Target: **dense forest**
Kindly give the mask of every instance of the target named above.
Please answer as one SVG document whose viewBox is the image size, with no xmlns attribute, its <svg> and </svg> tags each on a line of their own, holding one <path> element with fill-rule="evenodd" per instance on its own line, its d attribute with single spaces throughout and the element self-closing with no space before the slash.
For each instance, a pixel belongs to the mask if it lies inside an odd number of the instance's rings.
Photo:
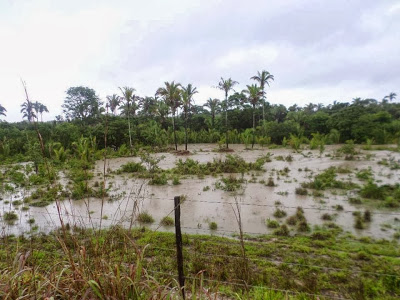
<svg viewBox="0 0 400 300">
<path fill-rule="evenodd" d="M 104 136 L 107 126 L 107 145 L 115 150 L 122 148 L 128 151 L 143 146 L 149 146 L 164 149 L 171 144 L 183 144 L 192 143 L 217 143 L 228 148 L 230 143 L 242 143 L 248 145 L 290 144 L 296 141 L 315 145 L 341 143 L 351 140 L 357 143 L 379 144 L 398 143 L 400 135 L 400 103 L 395 103 L 396 93 L 391 93 L 381 100 L 354 98 L 351 103 L 335 101 L 327 106 L 311 103 L 303 107 L 295 105 L 287 107 L 281 104 L 272 104 L 267 101 L 265 89 L 274 78 L 269 72 L 263 71 L 252 78 L 260 84 L 247 85 L 246 89 L 240 92 L 233 90 L 237 82 L 230 78 L 226 80 L 222 78 L 217 87 L 224 93 L 224 99 L 208 99 L 204 105 L 194 105 L 193 96 L 198 90 L 190 84 L 186 86 L 173 82 L 166 82 L 164 87 L 158 89 L 154 96 L 140 96 L 135 94 L 135 89 L 130 87 L 120 88 L 119 93 L 108 96 L 103 102 L 93 89 L 81 86 L 68 88 L 63 106 L 63 115 L 58 115 L 54 121 L 42 122 L 42 115 L 49 111 L 45 105 L 27 100 L 21 106 L 21 115 L 25 121 L 14 123 L 0 122 L 0 154 L 3 159 L 22 160 L 25 155 L 29 154 L 38 142 L 35 128 L 39 129 L 49 156 L 53 155 L 53 148 L 68 150 L 81 136 L 95 138 L 98 150 L 104 148 Z M 0 115 L 6 115 L 6 108 L 0 104 Z"/>
</svg>

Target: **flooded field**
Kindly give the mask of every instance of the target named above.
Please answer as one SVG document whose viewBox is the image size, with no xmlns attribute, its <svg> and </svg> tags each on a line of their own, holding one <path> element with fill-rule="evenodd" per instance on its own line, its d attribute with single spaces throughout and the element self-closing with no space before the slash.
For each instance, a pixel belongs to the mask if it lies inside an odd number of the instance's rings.
<svg viewBox="0 0 400 300">
<path fill-rule="evenodd" d="M 184 232 L 230 236 L 238 233 L 239 229 L 235 214 L 237 201 L 241 216 L 243 232 L 254 235 L 270 233 L 275 230 L 273 225 L 266 226 L 274 220 L 280 224 L 289 224 L 290 235 L 298 234 L 298 227 L 290 225 L 289 219 L 301 206 L 308 228 L 303 234 L 310 232 L 317 226 L 338 226 L 345 231 L 357 236 L 391 239 L 396 232 L 400 232 L 400 208 L 388 208 L 381 206 L 378 200 L 359 200 L 359 189 L 367 183 L 364 177 L 356 174 L 369 169 L 370 178 L 379 185 L 400 183 L 400 168 L 391 168 L 385 161 L 399 163 L 400 153 L 385 150 L 375 151 L 360 150 L 353 160 L 346 160 L 342 157 L 334 157 L 338 146 L 328 146 L 322 155 L 316 150 L 303 150 L 299 152 L 282 148 L 275 149 L 259 148 L 252 150 L 246 150 L 244 145 L 232 145 L 233 153 L 221 153 L 213 151 L 218 145 L 206 144 L 189 145 L 190 155 L 178 155 L 171 153 L 159 153 L 153 155 L 162 159 L 157 166 L 164 170 L 174 168 L 178 160 L 192 159 L 201 163 L 213 162 L 214 158 L 223 160 L 228 155 L 238 155 L 247 162 L 253 162 L 269 153 L 270 161 L 265 163 L 262 171 L 252 171 L 234 174 L 216 174 L 203 176 L 187 175 L 179 177 L 179 184 L 170 179 L 166 185 L 148 185 L 149 180 L 127 173 L 116 172 L 123 165 L 131 161 L 140 162 L 140 157 L 111 158 L 106 161 L 108 195 L 105 199 L 93 198 L 78 200 L 65 200 L 42 207 L 31 207 L 23 204 L 24 199 L 33 192 L 34 188 L 17 188 L 12 191 L 3 190 L 0 195 L 1 228 L 2 234 L 19 234 L 33 230 L 47 232 L 60 225 L 60 216 L 65 224 L 97 228 L 118 224 L 126 227 L 139 225 L 136 219 L 139 212 L 146 212 L 154 218 L 153 224 L 145 226 L 160 230 L 173 230 L 173 227 L 160 226 L 161 219 L 168 215 L 173 217 L 174 196 L 183 195 L 183 199 L 181 219 Z M 331 166 L 337 168 L 336 180 L 346 183 L 351 183 L 355 187 L 346 189 L 326 188 L 318 190 L 307 188 L 305 193 L 299 190 L 302 183 L 308 183 Z M 104 161 L 97 161 L 90 184 L 95 185 L 103 180 Z M 221 188 L 221 178 L 237 179 L 240 183 L 235 191 L 227 191 Z M 355 225 L 357 214 L 365 214 L 366 209 L 371 212 L 371 220 L 364 223 L 363 229 L 357 229 Z M 4 215 L 13 210 L 19 218 L 13 222 L 5 222 Z M 68 184 L 68 179 L 61 172 L 59 181 L 65 188 Z M 217 229 L 208 229 L 211 222 L 217 223 Z"/>
</svg>

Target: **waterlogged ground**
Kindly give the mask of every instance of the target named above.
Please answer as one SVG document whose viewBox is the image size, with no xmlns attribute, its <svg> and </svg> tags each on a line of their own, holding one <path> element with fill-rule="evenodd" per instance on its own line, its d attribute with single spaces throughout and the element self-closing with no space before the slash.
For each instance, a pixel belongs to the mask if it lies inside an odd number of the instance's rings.
<svg viewBox="0 0 400 300">
<path fill-rule="evenodd" d="M 47 232 L 60 225 L 60 216 L 65 224 L 93 227 L 121 224 L 125 226 L 135 226 L 138 212 L 147 211 L 156 221 L 149 227 L 161 230 L 174 230 L 160 225 L 161 219 L 167 215 L 173 216 L 174 196 L 185 195 L 181 215 L 183 231 L 190 233 L 209 233 L 230 236 L 238 232 L 237 211 L 236 201 L 239 208 L 244 232 L 251 234 L 260 234 L 271 233 L 274 229 L 267 228 L 266 219 L 275 220 L 284 225 L 288 217 L 295 214 L 298 207 L 302 207 L 307 221 L 312 228 L 330 222 L 357 236 L 391 239 L 396 232 L 400 232 L 400 209 L 391 209 L 379 207 L 376 200 L 363 201 L 363 204 L 351 204 L 348 198 L 357 197 L 357 190 L 344 190 L 336 189 L 324 190 L 318 195 L 309 189 L 307 195 L 296 195 L 295 190 L 303 182 L 309 182 L 316 175 L 333 166 L 342 169 L 347 169 L 350 173 L 338 173 L 337 179 L 361 185 L 366 183 L 355 176 L 358 171 L 370 168 L 375 181 L 378 185 L 400 183 L 400 170 L 378 163 L 384 159 L 394 162 L 400 162 L 400 153 L 385 150 L 377 151 L 362 151 L 354 160 L 347 161 L 342 158 L 332 158 L 338 146 L 327 146 L 321 157 L 318 150 L 302 150 L 299 154 L 290 149 L 276 149 L 258 148 L 254 150 L 245 150 L 245 145 L 232 145 L 233 153 L 224 153 L 212 152 L 218 146 L 207 144 L 188 145 L 192 155 L 180 156 L 170 153 L 153 154 L 158 157 L 165 156 L 158 165 L 163 169 L 173 168 L 177 160 L 193 159 L 202 163 L 211 162 L 215 159 L 223 159 L 227 155 L 238 155 L 248 162 L 253 162 L 271 152 L 271 162 L 264 163 L 264 171 L 253 171 L 242 174 L 234 174 L 239 180 L 243 175 L 244 182 L 241 189 L 234 192 L 228 192 L 216 188 L 216 183 L 223 176 L 227 177 L 232 174 L 223 174 L 215 176 L 180 176 L 180 184 L 174 185 L 170 179 L 168 184 L 160 186 L 148 185 L 148 179 L 140 179 L 126 173 L 115 174 L 122 165 L 132 161 L 140 162 L 140 158 L 136 157 L 110 159 L 106 161 L 106 185 L 109 189 L 109 197 L 103 199 L 93 198 L 81 200 L 65 200 L 42 207 L 30 207 L 23 204 L 14 205 L 16 200 L 23 201 L 34 189 L 29 190 L 22 188 L 16 189 L 12 192 L 3 190 L 0 195 L 1 228 L 2 234 L 27 232 L 31 230 Z M 355 229 L 353 213 L 357 211 L 363 212 L 368 209 L 372 212 L 372 221 L 364 223 L 365 229 Z M 90 184 L 94 185 L 103 180 L 104 161 L 97 161 L 95 167 L 94 176 Z M 19 217 L 11 226 L 3 220 L 4 213 L 14 210 Z M 273 217 L 277 208 L 286 212 L 286 216 L 281 218 Z M 69 180 L 61 174 L 60 183 L 65 187 Z M 212 222 L 217 223 L 217 230 L 210 230 L 208 226 Z M 330 214 L 332 221 L 322 220 L 323 214 Z M 266 186 L 270 176 L 276 186 Z M 292 235 L 297 233 L 296 227 L 289 227 Z M 293 161 L 280 160 L 290 155 Z M 343 209 L 337 210 L 339 204 Z"/>
</svg>

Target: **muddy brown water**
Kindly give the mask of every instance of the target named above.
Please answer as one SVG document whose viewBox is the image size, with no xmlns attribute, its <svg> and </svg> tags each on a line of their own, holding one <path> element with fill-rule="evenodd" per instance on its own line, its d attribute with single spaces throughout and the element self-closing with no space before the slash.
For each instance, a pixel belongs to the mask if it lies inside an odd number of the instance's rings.
<svg viewBox="0 0 400 300">
<path fill-rule="evenodd" d="M 231 236 L 238 233 L 238 225 L 234 210 L 238 201 L 244 232 L 251 234 L 265 234 L 274 231 L 266 226 L 266 219 L 276 220 L 283 225 L 287 217 L 295 213 L 297 207 L 302 207 L 306 218 L 312 228 L 323 224 L 322 215 L 328 213 L 334 216 L 333 222 L 356 236 L 370 236 L 376 238 L 391 238 L 396 231 L 400 231 L 400 210 L 378 209 L 367 204 L 353 205 L 348 202 L 349 196 L 356 196 L 355 191 L 332 190 L 323 190 L 324 197 L 303 196 L 295 195 L 295 189 L 303 182 L 308 181 L 315 175 L 332 166 L 348 168 L 353 172 L 346 174 L 339 174 L 338 178 L 362 184 L 355 176 L 356 171 L 370 167 L 378 184 L 392 184 L 400 181 L 400 170 L 391 170 L 386 166 L 377 163 L 384 158 L 400 161 L 400 153 L 385 151 L 361 151 L 359 159 L 347 161 L 326 156 L 333 154 L 338 146 L 328 146 L 321 158 L 317 150 L 304 150 L 298 154 L 289 149 L 274 149 L 258 148 L 254 150 L 246 150 L 244 145 L 231 145 L 235 153 L 224 153 L 212 152 L 218 145 L 208 144 L 188 145 L 192 154 L 188 156 L 179 156 L 169 153 L 153 154 L 158 157 L 166 156 L 158 165 L 163 169 L 173 168 L 177 160 L 190 158 L 203 163 L 217 159 L 222 159 L 228 154 L 238 155 L 247 161 L 254 161 L 259 157 L 271 153 L 272 161 L 264 165 L 265 171 L 255 171 L 244 174 L 245 183 L 242 189 L 234 194 L 216 188 L 215 183 L 223 176 L 230 176 L 225 174 L 212 177 L 182 176 L 180 185 L 174 185 L 169 180 L 168 185 L 160 186 L 147 185 L 147 180 L 134 178 L 129 174 L 110 174 L 106 180 L 111 186 L 109 193 L 113 200 L 92 198 L 81 200 L 65 200 L 59 202 L 59 207 L 64 223 L 95 228 L 119 224 L 126 227 L 139 225 L 130 221 L 136 218 L 138 212 L 147 211 L 156 220 L 150 227 L 159 230 L 174 230 L 158 225 L 165 215 L 173 216 L 174 196 L 185 195 L 186 200 L 182 203 L 182 230 L 189 233 L 212 234 Z M 27 211 L 22 211 L 22 206 L 13 206 L 12 201 L 21 200 L 32 191 L 20 189 L 13 193 L 2 192 L 0 204 L 1 215 L 12 210 L 18 214 L 19 219 L 12 226 L 0 221 L 2 234 L 17 234 L 27 232 L 35 225 L 39 231 L 47 232 L 61 224 L 56 203 L 41 208 L 32 207 Z M 372 210 L 372 222 L 367 224 L 365 229 L 361 230 L 354 229 L 354 211 L 362 211 L 366 209 Z M 106 166 L 107 171 L 115 171 L 129 161 L 141 161 L 138 157 L 107 159 Z M 95 166 L 93 182 L 102 180 L 103 161 L 98 161 Z M 287 212 L 286 218 L 277 219 L 272 215 L 277 206 Z M 269 187 L 259 182 L 262 180 L 267 182 L 271 176 L 277 186 Z M 277 155 L 285 157 L 292 154 L 293 162 L 276 160 Z M 278 171 L 286 167 L 290 169 L 288 176 L 278 175 Z M 209 222 L 216 222 L 219 228 L 213 231 L 209 230 Z M 65 186 L 69 180 L 62 175 L 60 181 Z M 335 205 L 342 205 L 344 211 L 335 211 Z M 27 224 L 30 218 L 36 219 L 33 225 Z M 291 234 L 297 234 L 296 227 L 291 227 Z M 242 174 L 235 174 L 239 179 Z"/>
</svg>

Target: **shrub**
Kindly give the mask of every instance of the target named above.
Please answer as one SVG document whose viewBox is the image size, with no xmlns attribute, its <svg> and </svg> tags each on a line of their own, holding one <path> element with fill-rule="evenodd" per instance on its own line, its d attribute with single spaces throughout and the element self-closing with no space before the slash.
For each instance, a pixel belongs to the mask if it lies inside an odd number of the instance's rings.
<svg viewBox="0 0 400 300">
<path fill-rule="evenodd" d="M 275 185 L 274 181 L 272 177 L 269 177 L 268 182 L 265 184 L 270 187 L 274 187 Z"/>
<path fill-rule="evenodd" d="M 162 175 L 157 174 L 153 174 L 153 176 L 149 182 L 149 185 L 166 185 L 168 182 L 167 177 L 165 173 L 160 174 Z"/>
<path fill-rule="evenodd" d="M 173 185 L 177 185 L 181 184 L 179 176 L 174 176 L 172 181 Z"/>
<path fill-rule="evenodd" d="M 360 216 L 356 216 L 355 221 L 354 227 L 357 229 L 364 229 L 364 224 L 362 218 Z"/>
</svg>

